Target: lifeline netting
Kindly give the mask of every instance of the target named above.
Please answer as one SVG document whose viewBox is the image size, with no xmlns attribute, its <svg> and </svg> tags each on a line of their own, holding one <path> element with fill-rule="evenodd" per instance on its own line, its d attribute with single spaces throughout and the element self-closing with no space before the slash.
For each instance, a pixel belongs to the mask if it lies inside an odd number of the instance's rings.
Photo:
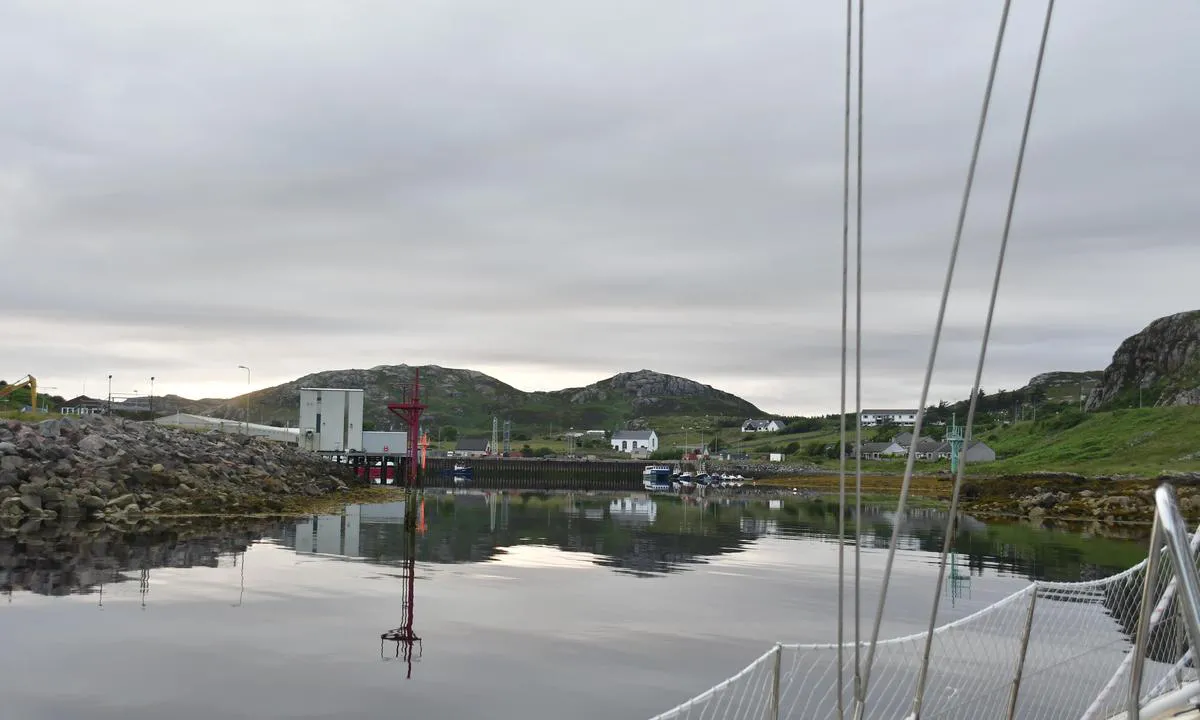
<svg viewBox="0 0 1200 720">
<path fill-rule="evenodd" d="M 972 615 L 936 628 L 920 718 L 1007 717 L 1015 696 L 1016 718 L 1109 718 L 1125 709 L 1147 562 L 1143 563 L 1103 580 L 1072 583 L 1037 582 Z M 812 720 L 837 717 L 837 645 L 777 645 L 734 676 L 652 720 L 689 720 L 802 718 Z M 1197 679 L 1176 599 L 1173 564 L 1164 556 L 1155 579 L 1154 606 L 1141 683 L 1143 703 Z M 906 717 L 912 708 L 926 632 L 879 642 L 869 681 L 865 718 L 895 720 Z M 846 718 L 853 706 L 853 643 L 843 646 Z M 1200 537 L 1200 528 L 1191 538 L 1192 559 L 1196 561 Z M 1029 639 L 1022 659 L 1024 637 Z"/>
</svg>

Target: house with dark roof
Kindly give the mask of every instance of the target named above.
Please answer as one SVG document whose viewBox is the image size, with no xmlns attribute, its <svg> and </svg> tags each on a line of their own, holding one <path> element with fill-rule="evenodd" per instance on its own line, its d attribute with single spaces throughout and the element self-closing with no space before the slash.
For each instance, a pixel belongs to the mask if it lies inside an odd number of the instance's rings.
<svg viewBox="0 0 1200 720">
<path fill-rule="evenodd" d="M 776 420 L 763 420 L 747 419 L 741 426 L 742 433 L 765 432 L 778 432 L 784 429 L 784 424 Z"/>
<path fill-rule="evenodd" d="M 894 442 L 864 442 L 861 446 L 861 458 L 867 460 L 878 460 L 901 456 L 907 452 L 903 447 Z"/>
<path fill-rule="evenodd" d="M 102 400 L 95 399 L 82 395 L 65 402 L 60 407 L 60 413 L 64 415 L 80 415 L 103 414 L 107 407 L 107 403 Z"/>
<path fill-rule="evenodd" d="M 945 457 L 949 458 L 949 443 L 928 438 L 921 438 L 916 445 L 916 458 L 919 460 L 931 461 L 941 459 L 943 450 L 946 454 Z"/>
<path fill-rule="evenodd" d="M 622 452 L 634 453 L 640 451 L 651 453 L 656 452 L 659 447 L 659 440 L 655 430 L 618 430 L 613 433 L 610 441 L 611 447 L 615 450 Z"/>
<path fill-rule="evenodd" d="M 492 450 L 489 439 L 485 438 L 460 438 L 457 442 L 453 454 L 456 457 L 481 457 L 491 454 Z"/>
<path fill-rule="evenodd" d="M 951 455 L 951 447 L 949 442 L 923 439 L 917 445 L 917 459 L 927 461 L 948 460 Z M 992 462 L 996 460 L 996 452 L 983 442 L 978 440 L 973 440 L 960 452 L 960 456 L 966 463 Z"/>
</svg>

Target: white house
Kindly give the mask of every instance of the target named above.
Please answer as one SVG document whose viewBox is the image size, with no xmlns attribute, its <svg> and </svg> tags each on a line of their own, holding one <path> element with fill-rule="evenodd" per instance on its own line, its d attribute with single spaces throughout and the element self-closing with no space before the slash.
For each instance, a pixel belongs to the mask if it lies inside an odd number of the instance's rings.
<svg viewBox="0 0 1200 720">
<path fill-rule="evenodd" d="M 742 433 L 763 432 L 778 432 L 784 429 L 785 425 L 777 420 L 761 420 L 747 419 L 741 426 Z"/>
<path fill-rule="evenodd" d="M 658 451 L 659 441 L 656 432 L 652 430 L 618 430 L 613 433 L 610 443 L 613 449 L 622 452 L 628 452 L 632 453 L 640 450 L 652 453 Z"/>
<path fill-rule="evenodd" d="M 873 409 L 861 411 L 862 426 L 873 426 L 889 422 L 899 425 L 911 426 L 915 424 L 918 411 L 914 409 Z"/>
</svg>

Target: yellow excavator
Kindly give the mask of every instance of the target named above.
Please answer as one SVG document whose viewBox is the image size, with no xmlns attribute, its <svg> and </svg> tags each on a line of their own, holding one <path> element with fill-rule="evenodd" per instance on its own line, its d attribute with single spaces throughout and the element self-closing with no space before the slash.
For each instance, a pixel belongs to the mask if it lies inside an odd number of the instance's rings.
<svg viewBox="0 0 1200 720">
<path fill-rule="evenodd" d="M 6 397 L 22 387 L 28 387 L 30 391 L 30 406 L 36 413 L 37 409 L 37 379 L 31 375 L 27 375 L 19 381 L 15 383 L 0 387 L 0 398 Z"/>
</svg>

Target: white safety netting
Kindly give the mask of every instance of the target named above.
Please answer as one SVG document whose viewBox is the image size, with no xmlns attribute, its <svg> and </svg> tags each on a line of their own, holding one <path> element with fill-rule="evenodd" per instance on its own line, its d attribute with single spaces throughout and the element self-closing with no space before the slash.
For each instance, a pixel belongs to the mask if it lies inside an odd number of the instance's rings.
<svg viewBox="0 0 1200 720">
<path fill-rule="evenodd" d="M 920 718 L 1011 717 L 1035 719 L 1080 718 L 1099 720 L 1117 715 L 1127 708 L 1134 647 L 1147 563 L 1102 580 L 1073 583 L 1038 582 L 965 618 L 935 629 Z M 736 675 L 657 717 L 653 720 L 688 720 L 805 718 L 813 720 L 838 717 L 837 645 L 777 645 Z M 1163 553 L 1151 598 L 1151 630 L 1146 644 L 1140 698 L 1143 703 L 1197 679 L 1179 611 L 1171 562 Z M 870 676 L 864 719 L 899 720 L 911 713 L 927 635 L 923 633 L 878 642 Z M 844 646 L 844 707 L 849 718 L 853 707 L 854 652 L 852 644 Z M 1200 540 L 1200 529 L 1191 541 L 1193 563 Z"/>
</svg>

